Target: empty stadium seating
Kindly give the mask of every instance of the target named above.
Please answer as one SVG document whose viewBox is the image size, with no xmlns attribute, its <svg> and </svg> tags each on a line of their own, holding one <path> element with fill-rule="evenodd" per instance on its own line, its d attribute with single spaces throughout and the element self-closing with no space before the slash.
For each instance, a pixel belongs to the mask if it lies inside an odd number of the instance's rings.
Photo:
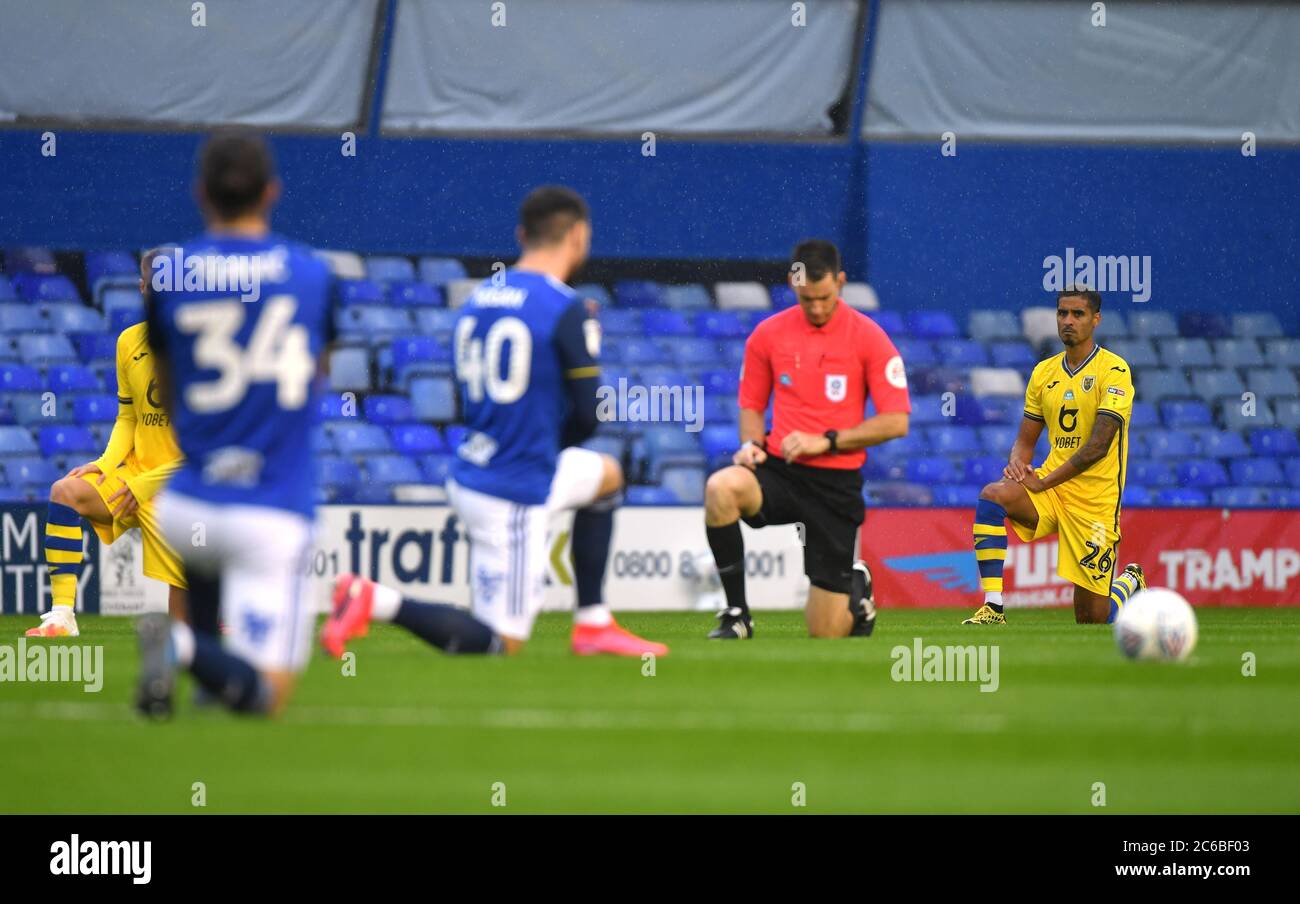
<svg viewBox="0 0 1300 904">
<path fill-rule="evenodd" d="M 1133 412 L 1126 505 L 1300 506 L 1300 339 L 1289 336 L 1275 313 L 1183 313 L 1147 308 L 1105 313 L 1101 341 L 1132 365 L 1138 397 Z M 462 437 L 451 338 L 458 307 L 476 283 L 456 258 L 375 255 L 320 251 L 341 279 L 335 322 L 338 332 L 317 432 L 323 501 L 390 502 L 399 486 L 443 483 Z M 115 333 L 143 316 L 134 255 L 124 251 L 87 253 L 80 271 L 59 272 L 56 256 L 44 248 L 6 249 L 0 279 L 0 496 L 9 501 L 44 500 L 50 482 L 69 467 L 99 455 L 116 414 Z M 913 407 L 911 434 L 873 451 L 865 469 L 864 499 L 873 504 L 971 506 L 982 484 L 998 479 L 1019 425 L 1025 382 L 1041 355 L 1057 351 L 1053 309 L 973 310 L 959 319 L 944 311 L 893 309 L 866 284 L 855 284 L 844 299 L 873 318 L 891 335 L 908 365 Z M 577 286 L 578 295 L 600 305 L 605 382 L 703 388 L 703 430 L 688 431 L 679 423 L 609 422 L 586 444 L 620 460 L 631 482 L 628 504 L 699 504 L 708 471 L 727 463 L 736 444 L 736 396 L 745 338 L 764 317 L 796 302 L 788 287 L 749 282 L 667 285 L 640 279 Z"/>
</svg>

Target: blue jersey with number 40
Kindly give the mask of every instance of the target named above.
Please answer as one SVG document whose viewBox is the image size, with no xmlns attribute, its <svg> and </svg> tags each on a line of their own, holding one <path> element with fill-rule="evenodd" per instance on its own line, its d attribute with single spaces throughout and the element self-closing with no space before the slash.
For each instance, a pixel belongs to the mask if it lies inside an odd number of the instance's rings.
<svg viewBox="0 0 1300 904">
<path fill-rule="evenodd" d="M 317 361 L 329 337 L 333 280 L 327 265 L 304 246 L 274 235 L 259 239 L 207 234 L 177 248 L 164 264 L 155 259 L 149 317 L 151 341 L 168 358 L 173 389 L 174 423 L 185 462 L 169 483 L 170 490 L 214 503 L 267 506 L 312 515 L 315 498 L 316 470 L 311 438 L 318 412 L 316 389 Z"/>
<path fill-rule="evenodd" d="M 480 285 L 468 298 L 454 327 L 456 370 L 467 433 L 451 469 L 451 477 L 463 487 L 530 506 L 545 503 L 554 475 L 564 422 L 572 403 L 565 380 L 596 374 L 595 362 L 584 338 L 586 310 L 569 287 L 545 274 L 513 270 Z"/>
</svg>

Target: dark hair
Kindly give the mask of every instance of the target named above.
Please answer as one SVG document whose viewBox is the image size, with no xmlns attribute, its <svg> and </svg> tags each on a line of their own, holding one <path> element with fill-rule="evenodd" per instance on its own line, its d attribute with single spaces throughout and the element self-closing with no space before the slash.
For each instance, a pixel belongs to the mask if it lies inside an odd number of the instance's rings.
<svg viewBox="0 0 1300 904">
<path fill-rule="evenodd" d="M 797 263 L 803 265 L 805 275 L 809 282 L 816 282 L 829 274 L 836 277 L 841 271 L 841 259 L 837 247 L 830 241 L 818 239 L 808 239 L 796 245 L 791 255 L 791 271 Z"/>
<path fill-rule="evenodd" d="M 266 142 L 256 134 L 239 131 L 217 133 L 207 140 L 200 150 L 198 164 L 198 179 L 209 203 L 218 216 L 229 220 L 255 209 L 267 187 L 276 177 L 274 159 Z"/>
<path fill-rule="evenodd" d="M 590 220 L 589 208 L 582 196 L 568 187 L 557 185 L 544 185 L 533 190 L 524 198 L 519 211 L 519 223 L 523 235 L 522 239 L 525 246 L 547 245 L 559 242 L 575 223 Z"/>
<path fill-rule="evenodd" d="M 1094 314 L 1100 312 L 1102 304 L 1102 297 L 1100 293 L 1084 285 L 1072 285 L 1064 288 L 1057 293 L 1057 305 L 1063 298 L 1072 297 L 1081 297 L 1087 302 Z"/>
</svg>

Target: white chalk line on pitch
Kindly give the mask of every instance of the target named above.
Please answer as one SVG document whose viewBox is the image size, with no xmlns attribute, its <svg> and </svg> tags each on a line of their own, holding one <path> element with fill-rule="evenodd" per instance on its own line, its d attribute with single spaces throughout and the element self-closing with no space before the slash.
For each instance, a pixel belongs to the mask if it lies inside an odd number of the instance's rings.
<svg viewBox="0 0 1300 904">
<path fill-rule="evenodd" d="M 281 723 L 308 725 L 471 728 L 530 730 L 610 730 L 761 731 L 842 734 L 871 734 L 912 730 L 969 734 L 989 734 L 1004 731 L 1008 721 L 1005 716 L 980 714 L 934 717 L 875 713 L 819 714 L 738 714 L 716 711 L 574 710 L 540 708 L 448 709 L 407 707 L 341 707 L 291 706 L 280 719 Z M 0 703 L 0 718 L 55 721 L 141 721 L 131 706 L 125 704 L 60 702 L 56 703 Z"/>
</svg>

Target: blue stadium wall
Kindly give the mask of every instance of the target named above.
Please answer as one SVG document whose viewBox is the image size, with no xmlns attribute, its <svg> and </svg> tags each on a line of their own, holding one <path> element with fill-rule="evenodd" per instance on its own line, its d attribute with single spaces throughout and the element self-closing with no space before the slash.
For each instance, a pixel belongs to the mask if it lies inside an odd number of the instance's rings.
<svg viewBox="0 0 1300 904">
<path fill-rule="evenodd" d="M 544 180 L 571 183 L 591 198 L 596 218 L 595 255 L 620 258 L 780 261 L 796 239 L 811 235 L 831 236 L 842 245 L 851 275 L 870 279 L 889 308 L 932 307 L 961 312 L 974 307 L 1020 307 L 1041 299 L 1042 258 L 1074 247 L 1079 254 L 1151 255 L 1154 305 L 1167 309 L 1272 310 L 1294 331 L 1300 287 L 1300 223 L 1292 200 L 1300 183 L 1300 149 L 1263 146 L 1249 159 L 1234 146 L 1211 148 L 962 144 L 955 157 L 943 157 L 934 143 L 732 143 L 659 139 L 655 158 L 642 157 L 640 140 L 490 140 L 369 137 L 361 134 L 355 158 L 342 156 L 338 137 L 281 136 L 275 142 L 287 188 L 276 225 L 313 244 L 361 251 L 510 257 L 515 203 L 528 188 Z M 193 233 L 200 225 L 187 193 L 198 135 L 58 131 L 57 157 L 41 156 L 41 132 L 0 128 L 0 243 L 74 248 L 140 247 Z"/>
</svg>

